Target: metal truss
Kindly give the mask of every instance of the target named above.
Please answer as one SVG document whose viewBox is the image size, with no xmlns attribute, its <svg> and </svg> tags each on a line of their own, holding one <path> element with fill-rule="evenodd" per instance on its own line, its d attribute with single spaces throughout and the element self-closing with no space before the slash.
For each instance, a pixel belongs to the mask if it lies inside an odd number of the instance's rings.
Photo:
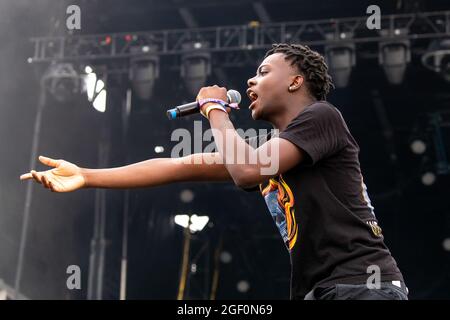
<svg viewBox="0 0 450 320">
<path fill-rule="evenodd" d="M 184 44 L 188 42 L 200 42 L 201 49 L 209 52 L 220 53 L 243 51 L 262 51 L 270 47 L 272 43 L 278 43 L 282 42 L 307 44 L 313 46 L 331 45 L 342 42 L 361 43 L 400 40 L 428 39 L 450 37 L 450 11 L 388 15 L 381 15 L 381 30 L 369 30 L 366 25 L 369 16 L 346 18 L 262 24 L 252 23 L 248 25 L 225 26 L 205 28 L 153 31 L 132 33 L 121 33 L 94 35 L 77 35 L 61 37 L 46 37 L 32 38 L 34 45 L 34 56 L 29 58 L 30 63 L 58 61 L 85 61 L 117 59 L 126 59 L 135 55 L 132 48 L 138 46 L 148 46 L 154 55 L 177 55 L 188 52 Z M 248 53 L 246 60 L 253 60 L 252 53 Z M 238 63 L 239 59 L 234 62 L 227 56 L 230 64 Z"/>
</svg>

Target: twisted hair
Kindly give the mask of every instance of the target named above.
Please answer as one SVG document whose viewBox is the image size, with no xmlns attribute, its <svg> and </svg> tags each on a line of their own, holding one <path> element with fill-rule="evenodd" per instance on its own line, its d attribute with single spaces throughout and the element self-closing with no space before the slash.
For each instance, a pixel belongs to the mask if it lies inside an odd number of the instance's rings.
<svg viewBox="0 0 450 320">
<path fill-rule="evenodd" d="M 288 44 L 283 43 L 279 44 L 273 44 L 271 49 L 266 53 L 265 57 L 266 57 L 275 53 L 284 53 L 286 61 L 291 61 L 291 65 L 296 66 L 305 78 L 307 87 L 311 95 L 318 100 L 325 100 L 328 93 L 334 87 L 331 76 L 328 73 L 328 68 L 322 55 L 306 46 L 295 44 Z"/>
</svg>

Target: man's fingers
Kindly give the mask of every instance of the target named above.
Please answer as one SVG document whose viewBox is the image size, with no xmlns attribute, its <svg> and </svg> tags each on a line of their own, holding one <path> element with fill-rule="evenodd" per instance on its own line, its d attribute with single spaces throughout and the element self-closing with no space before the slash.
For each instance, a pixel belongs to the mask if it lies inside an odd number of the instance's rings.
<svg viewBox="0 0 450 320">
<path fill-rule="evenodd" d="M 33 169 L 30 173 L 24 174 L 20 176 L 21 181 L 22 180 L 31 179 L 31 178 L 35 180 L 37 183 L 41 183 L 44 187 L 49 189 L 52 191 L 56 191 L 51 181 L 46 175 L 45 173 L 39 173 L 34 170 Z"/>
<path fill-rule="evenodd" d="M 49 183 L 49 181 L 46 175 L 44 173 L 42 176 L 42 180 L 41 178 L 43 184 L 45 188 L 50 188 Z"/>
<path fill-rule="evenodd" d="M 25 180 L 32 179 L 33 177 L 31 173 L 25 173 L 27 174 L 23 174 L 20 176 L 20 180 Z"/>
<path fill-rule="evenodd" d="M 55 192 L 55 189 L 51 181 L 49 181 L 49 187 L 52 192 Z"/>
<path fill-rule="evenodd" d="M 42 183 L 41 180 L 41 179 L 37 172 L 33 170 L 32 169 L 31 174 L 32 176 L 36 182 L 41 183 Z"/>
<path fill-rule="evenodd" d="M 44 164 L 49 166 L 56 167 L 60 164 L 61 160 L 57 160 L 43 156 L 39 156 L 39 160 Z"/>
</svg>

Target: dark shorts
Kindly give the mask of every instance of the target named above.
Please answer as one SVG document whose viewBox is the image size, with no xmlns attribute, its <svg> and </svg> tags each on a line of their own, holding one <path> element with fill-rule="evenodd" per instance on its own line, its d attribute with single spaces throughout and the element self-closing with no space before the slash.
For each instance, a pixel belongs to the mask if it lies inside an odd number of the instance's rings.
<svg viewBox="0 0 450 320">
<path fill-rule="evenodd" d="M 395 281 L 393 282 L 381 282 L 379 289 L 369 289 L 366 284 L 336 284 L 330 287 L 324 288 L 316 288 L 307 294 L 304 299 L 307 300 L 408 300 L 408 290 L 403 282 Z"/>
</svg>

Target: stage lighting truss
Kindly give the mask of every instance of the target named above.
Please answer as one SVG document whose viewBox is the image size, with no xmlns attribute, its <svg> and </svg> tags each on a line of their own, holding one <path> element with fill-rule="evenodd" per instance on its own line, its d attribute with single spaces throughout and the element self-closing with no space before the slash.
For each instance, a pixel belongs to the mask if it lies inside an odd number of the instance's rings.
<svg viewBox="0 0 450 320">
<path fill-rule="evenodd" d="M 133 89 L 139 98 L 147 100 L 152 97 L 155 82 L 159 77 L 160 61 L 163 56 L 174 68 L 179 68 L 187 89 L 194 96 L 211 72 L 211 66 L 217 64 L 224 68 L 257 65 L 265 52 L 274 43 L 300 43 L 324 49 L 337 87 L 345 87 L 349 81 L 351 72 L 356 63 L 356 52 L 370 48 L 370 43 L 378 44 L 378 59 L 386 74 L 388 81 L 393 84 L 401 83 L 413 51 L 423 52 L 423 42 L 415 41 L 421 39 L 436 40 L 422 59 L 425 66 L 441 74 L 450 82 L 450 48 L 448 42 L 450 38 L 450 11 L 435 12 L 386 15 L 381 15 L 381 30 L 369 30 L 366 25 L 368 16 L 346 18 L 274 23 L 264 23 L 189 29 L 167 30 L 131 33 L 117 33 L 105 35 L 85 35 L 62 37 L 41 37 L 31 39 L 34 44 L 34 55 L 27 59 L 29 63 L 82 61 L 96 64 L 100 62 L 108 65 L 108 74 L 129 74 Z"/>
<path fill-rule="evenodd" d="M 157 56 L 166 55 L 181 55 L 185 52 L 184 44 L 189 41 L 197 42 L 199 38 L 204 43 L 208 43 L 207 52 L 226 52 L 248 50 L 267 50 L 274 43 L 286 42 L 306 44 L 312 46 L 324 46 L 334 43 L 333 39 L 328 39 L 326 35 L 332 33 L 338 35 L 349 32 L 353 34 L 352 43 L 380 42 L 387 41 L 400 37 L 395 37 L 396 30 L 408 29 L 414 31 L 401 36 L 402 40 L 445 38 L 450 36 L 450 11 L 433 12 L 387 15 L 381 15 L 381 30 L 389 30 L 385 36 L 376 30 L 368 30 L 366 24 L 368 16 L 349 18 L 335 18 L 319 20 L 301 21 L 247 25 L 225 26 L 191 29 L 166 30 L 132 33 L 118 33 L 106 35 L 86 35 L 62 37 L 40 37 L 31 39 L 34 44 L 34 56 L 29 59 L 30 63 L 83 59 L 87 60 L 131 58 L 134 54 L 131 49 L 135 46 L 155 46 Z"/>
</svg>

